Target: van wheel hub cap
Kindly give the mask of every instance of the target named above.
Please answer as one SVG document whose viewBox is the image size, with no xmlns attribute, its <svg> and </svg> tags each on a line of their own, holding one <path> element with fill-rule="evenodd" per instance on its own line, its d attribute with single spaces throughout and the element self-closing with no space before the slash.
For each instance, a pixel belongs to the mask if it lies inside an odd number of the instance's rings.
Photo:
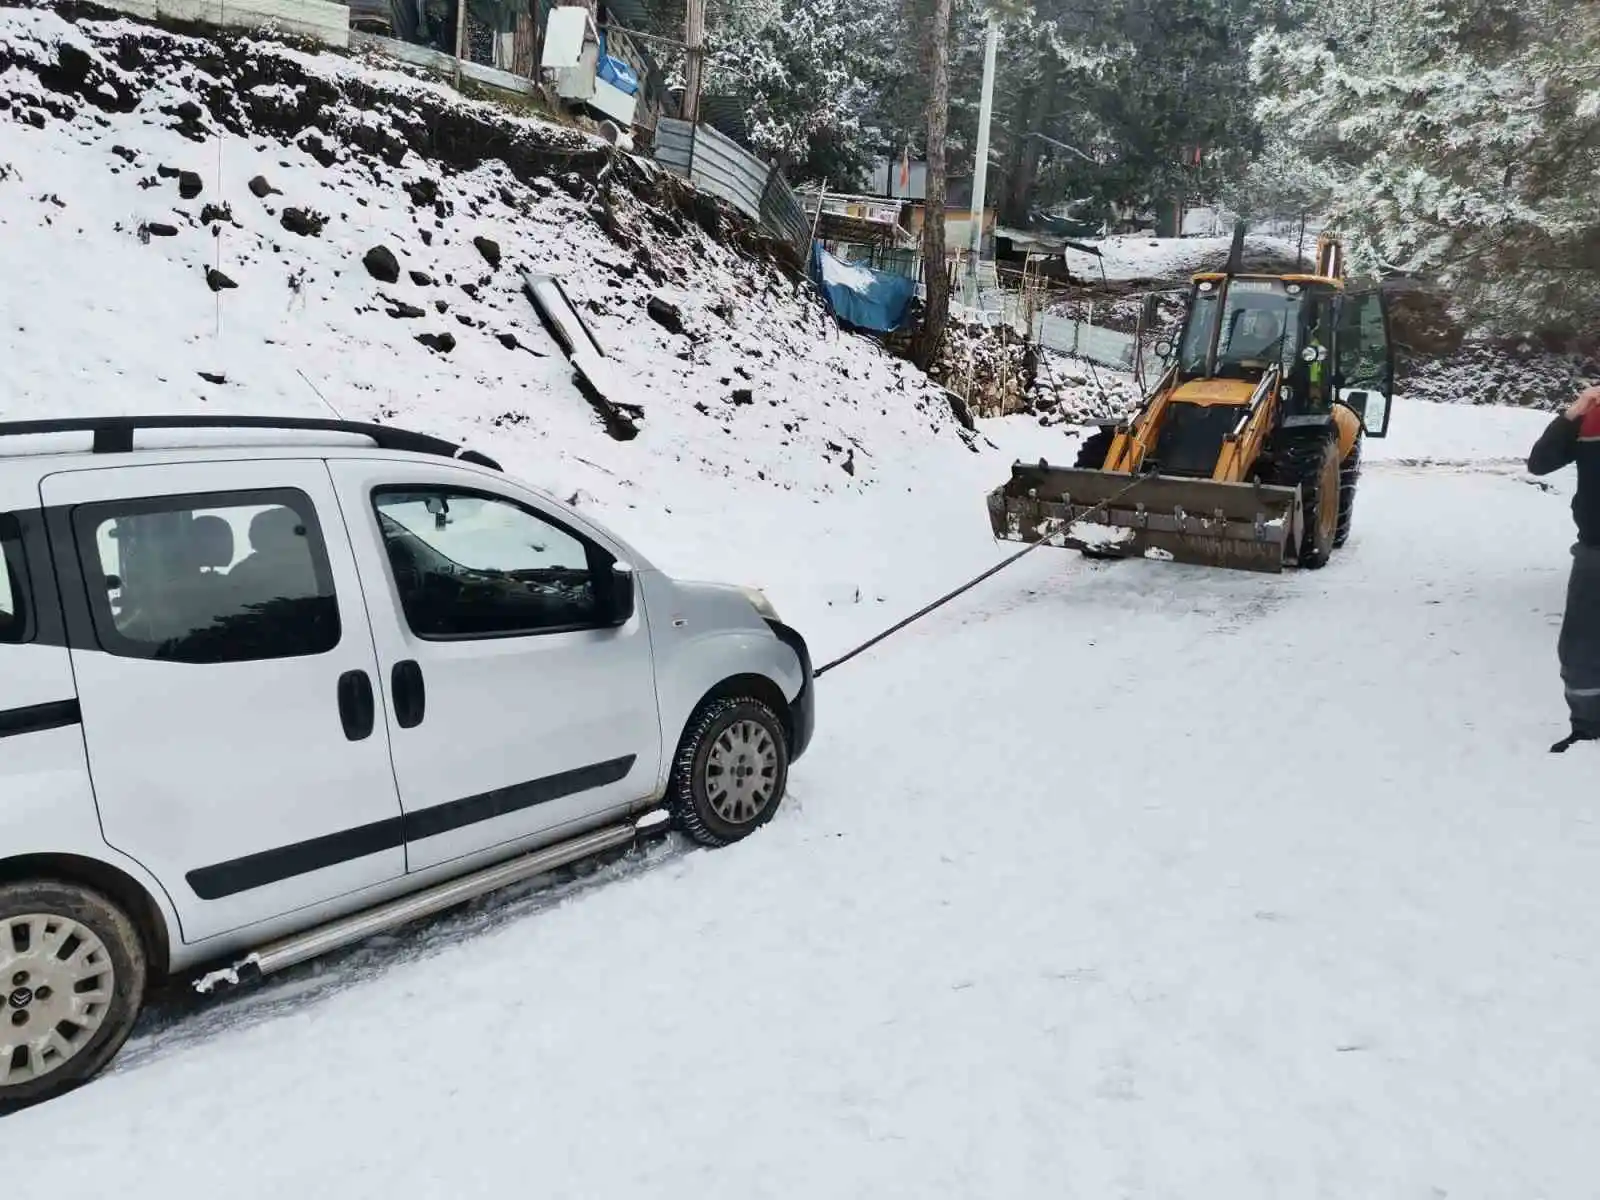
<svg viewBox="0 0 1600 1200">
<path fill-rule="evenodd" d="M 106 1017 L 115 991 L 115 973 L 104 943 L 89 928 L 67 917 L 50 914 L 23 914 L 0 918 L 0 980 L 14 983 L 0 1012 L 0 1088 L 30 1082 L 59 1069 L 89 1046 Z"/>
<path fill-rule="evenodd" d="M 777 777 L 778 755 L 776 742 L 766 728 L 754 721 L 744 720 L 730 725 L 714 742 L 707 760 L 705 781 L 708 800 L 718 817 L 732 824 L 745 824 L 755 820 L 770 803 Z"/>
</svg>

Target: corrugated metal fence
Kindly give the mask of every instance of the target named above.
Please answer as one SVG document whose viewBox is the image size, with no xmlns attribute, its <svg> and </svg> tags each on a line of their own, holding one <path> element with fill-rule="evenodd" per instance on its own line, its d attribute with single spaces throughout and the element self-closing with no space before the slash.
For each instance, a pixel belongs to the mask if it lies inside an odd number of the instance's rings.
<svg viewBox="0 0 1600 1200">
<path fill-rule="evenodd" d="M 799 201 L 778 169 L 766 163 L 711 127 L 661 117 L 655 131 L 655 158 L 662 165 L 689 180 L 696 188 L 722 199 L 760 224 L 804 259 L 810 229 Z"/>
<path fill-rule="evenodd" d="M 957 298 L 969 319 L 978 318 L 986 325 L 1007 325 L 1032 342 L 1053 351 L 1132 373 L 1142 364 L 1144 377 L 1153 379 L 1161 373 L 1162 362 L 1148 346 L 1142 352 L 1137 338 L 1131 334 L 1045 312 L 1028 315 L 1021 292 L 992 287 L 980 287 L 975 298 L 967 287 L 960 287 Z"/>
</svg>

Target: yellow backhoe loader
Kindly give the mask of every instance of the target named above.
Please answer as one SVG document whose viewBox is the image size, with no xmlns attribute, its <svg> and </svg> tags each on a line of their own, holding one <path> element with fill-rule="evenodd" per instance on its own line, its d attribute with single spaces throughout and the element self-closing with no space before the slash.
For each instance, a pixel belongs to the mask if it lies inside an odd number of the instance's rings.
<svg viewBox="0 0 1600 1200">
<path fill-rule="evenodd" d="M 1130 420 L 1106 423 L 1082 444 L 1075 467 L 1016 463 L 1010 480 L 987 497 L 996 537 L 1032 543 L 1064 533 L 1064 543 L 1096 556 L 1142 556 L 1260 571 L 1322 567 L 1350 533 L 1363 437 L 1385 436 L 1393 397 L 1394 364 L 1385 298 L 1380 290 L 1347 290 L 1341 244 L 1330 235 L 1319 239 L 1314 273 L 1274 275 L 1243 272 L 1244 226 L 1238 226 L 1224 272 L 1194 275 L 1179 340 L 1155 347 L 1166 364 L 1158 382 Z"/>
</svg>

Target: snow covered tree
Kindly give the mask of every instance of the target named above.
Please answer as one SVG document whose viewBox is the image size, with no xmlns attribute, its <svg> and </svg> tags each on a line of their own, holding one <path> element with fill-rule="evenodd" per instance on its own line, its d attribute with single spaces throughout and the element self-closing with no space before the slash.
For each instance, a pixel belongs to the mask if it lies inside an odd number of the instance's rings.
<svg viewBox="0 0 1600 1200">
<path fill-rule="evenodd" d="M 1025 11 L 1008 17 L 1001 34 L 1007 51 L 996 102 L 997 142 L 1001 147 L 998 194 L 1005 219 L 1020 224 L 1034 208 L 1061 200 L 1090 200 L 1102 214 L 1115 205 L 1182 199 L 1202 185 L 1195 157 L 1203 151 L 1206 177 L 1239 172 L 1257 137 L 1247 50 L 1268 0 L 1110 0 L 1090 6 L 1081 0 L 1034 0 Z"/>
<path fill-rule="evenodd" d="M 740 98 L 746 105 L 750 147 L 798 177 L 853 181 L 878 153 L 884 139 L 877 122 L 877 98 L 895 68 L 894 50 L 900 31 L 898 6 L 881 0 L 779 0 L 773 7 L 729 8 L 729 18 L 714 31 L 708 66 L 708 91 Z"/>
<path fill-rule="evenodd" d="M 1262 35 L 1253 51 L 1253 71 L 1265 93 L 1257 114 L 1281 142 L 1294 146 L 1316 169 L 1327 216 L 1351 236 L 1357 265 L 1437 276 L 1478 323 L 1500 332 L 1593 327 L 1600 286 L 1600 7 L 1587 0 L 1325 0 L 1299 30 Z"/>
</svg>

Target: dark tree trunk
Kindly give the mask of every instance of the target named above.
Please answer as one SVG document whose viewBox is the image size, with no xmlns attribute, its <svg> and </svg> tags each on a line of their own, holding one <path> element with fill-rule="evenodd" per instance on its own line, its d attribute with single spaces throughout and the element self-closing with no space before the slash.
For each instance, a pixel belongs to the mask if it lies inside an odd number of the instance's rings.
<svg viewBox="0 0 1600 1200">
<path fill-rule="evenodd" d="M 1037 86 L 1031 90 L 1025 109 L 1026 115 L 1015 135 L 1001 216 L 1004 223 L 1025 228 L 1032 203 L 1038 168 L 1044 145 L 1036 135 L 1043 132 L 1053 103 L 1058 59 L 1048 47 L 1044 52 Z"/>
<path fill-rule="evenodd" d="M 925 41 L 925 65 L 929 73 L 930 91 L 927 112 L 927 190 L 923 236 L 924 273 L 927 296 L 923 329 L 917 357 L 924 369 L 930 369 L 936 360 L 948 324 L 950 293 L 946 264 L 945 213 L 946 181 L 946 139 L 949 111 L 949 76 L 948 47 L 952 0 L 930 0 L 931 15 Z"/>
</svg>

